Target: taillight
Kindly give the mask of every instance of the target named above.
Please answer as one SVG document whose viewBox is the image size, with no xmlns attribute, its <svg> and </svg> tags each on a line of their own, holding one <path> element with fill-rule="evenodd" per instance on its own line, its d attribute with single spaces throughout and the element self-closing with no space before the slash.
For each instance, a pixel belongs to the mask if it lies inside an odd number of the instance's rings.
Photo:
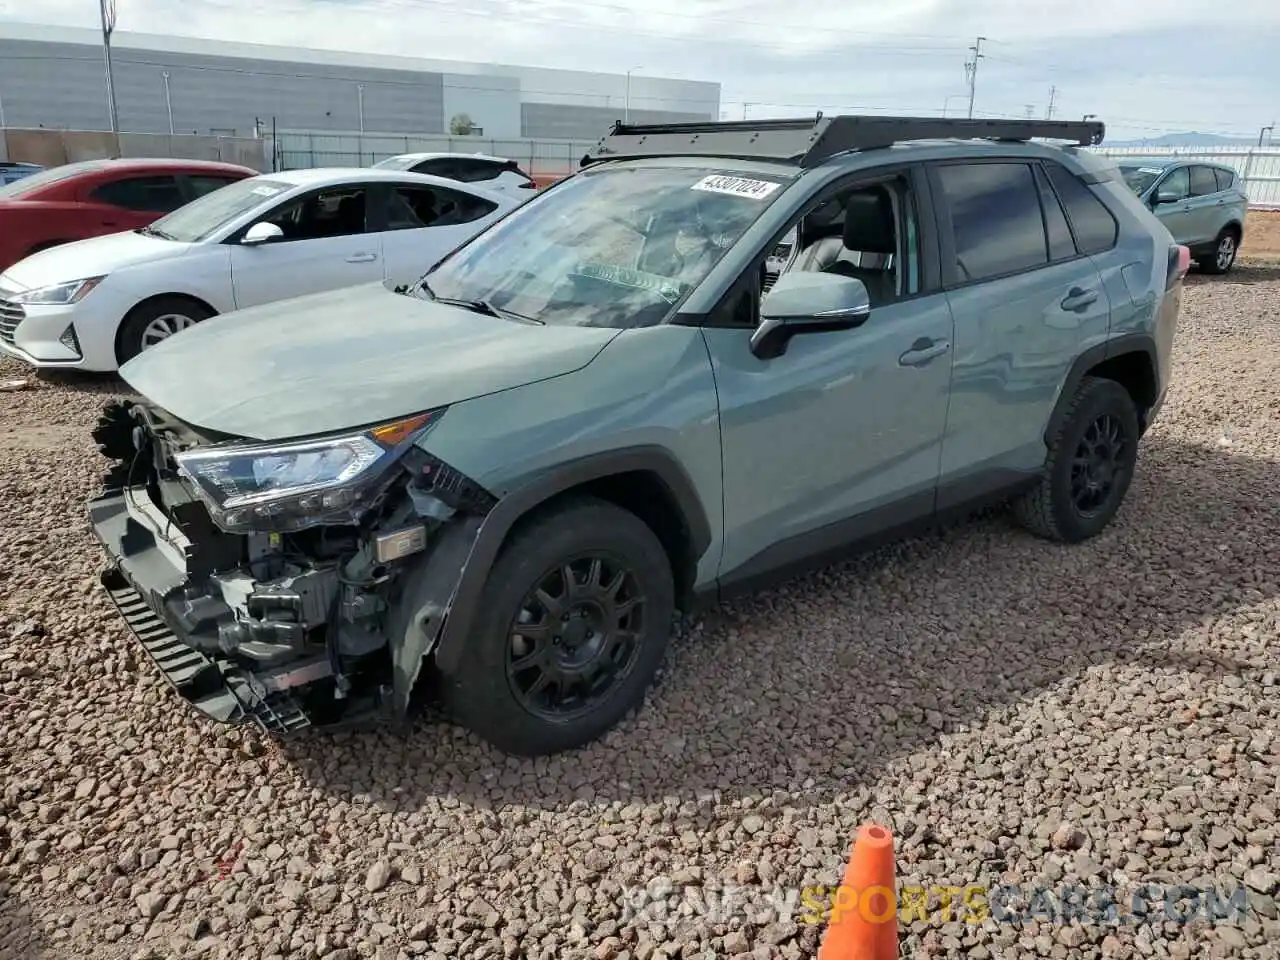
<svg viewBox="0 0 1280 960">
<path fill-rule="evenodd" d="M 1188 246 L 1176 244 L 1169 249 L 1166 289 L 1170 288 L 1184 279 L 1190 269 L 1191 255 Z"/>
</svg>

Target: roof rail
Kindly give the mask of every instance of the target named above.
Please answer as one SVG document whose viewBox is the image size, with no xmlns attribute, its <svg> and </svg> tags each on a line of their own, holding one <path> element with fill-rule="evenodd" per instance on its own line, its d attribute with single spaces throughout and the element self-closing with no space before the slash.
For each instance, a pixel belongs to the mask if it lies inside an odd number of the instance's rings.
<svg viewBox="0 0 1280 960">
<path fill-rule="evenodd" d="M 609 160 L 677 156 L 697 156 L 778 161 L 809 169 L 836 155 L 857 150 L 878 149 L 909 141 L 940 139 L 972 139 L 1021 142 L 1036 139 L 1064 141 L 1086 147 L 1102 143 L 1106 126 L 1100 121 L 1003 120 L 914 117 L 823 116 L 820 112 L 815 118 L 634 124 L 618 122 L 583 159 L 582 167 Z"/>
</svg>

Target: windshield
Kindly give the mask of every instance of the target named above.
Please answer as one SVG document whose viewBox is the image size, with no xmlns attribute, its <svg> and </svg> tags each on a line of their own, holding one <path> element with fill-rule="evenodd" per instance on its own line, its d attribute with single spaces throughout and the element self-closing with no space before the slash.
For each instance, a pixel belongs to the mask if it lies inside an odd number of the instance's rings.
<svg viewBox="0 0 1280 960">
<path fill-rule="evenodd" d="M 379 168 L 395 170 L 407 170 L 416 164 L 421 161 L 422 157 L 408 156 L 398 156 L 385 159 L 374 164 L 374 168 Z"/>
<path fill-rule="evenodd" d="M 785 177 L 743 176 L 710 168 L 642 166 L 588 169 L 530 201 L 440 263 L 414 294 L 479 303 L 548 324 L 622 328 L 660 324 L 782 192 Z"/>
<path fill-rule="evenodd" d="M 1163 174 L 1164 168 L 1154 166 L 1136 165 L 1121 165 L 1119 169 L 1126 183 L 1135 194 L 1141 195 Z"/>
<path fill-rule="evenodd" d="M 267 205 L 273 198 L 292 188 L 293 184 L 281 181 L 256 177 L 238 181 L 212 191 L 156 221 L 142 231 L 170 240 L 193 243 L 203 241 L 227 224 L 255 208 Z"/>
<path fill-rule="evenodd" d="M 102 168 L 105 164 L 95 161 L 84 161 L 82 162 L 66 164 L 33 173 L 0 188 L 0 199 L 18 199 L 49 185 L 83 173 Z"/>
</svg>

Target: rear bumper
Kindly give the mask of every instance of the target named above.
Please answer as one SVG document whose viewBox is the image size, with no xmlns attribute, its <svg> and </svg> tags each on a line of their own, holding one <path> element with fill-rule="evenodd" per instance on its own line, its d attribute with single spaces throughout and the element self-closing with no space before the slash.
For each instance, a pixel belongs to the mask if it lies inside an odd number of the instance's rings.
<svg viewBox="0 0 1280 960">
<path fill-rule="evenodd" d="M 250 723 L 273 735 L 291 734 L 311 726 L 312 720 L 289 691 L 290 687 L 330 675 L 326 661 L 292 664 L 271 673 L 250 673 L 228 660 L 197 650 L 175 616 L 173 602 L 180 601 L 188 578 L 181 564 L 182 544 L 164 536 L 137 503 L 137 488 L 127 488 L 100 496 L 88 505 L 92 530 L 107 554 L 108 566 L 99 579 L 140 645 L 171 687 L 195 710 L 216 722 L 235 725 Z"/>
</svg>

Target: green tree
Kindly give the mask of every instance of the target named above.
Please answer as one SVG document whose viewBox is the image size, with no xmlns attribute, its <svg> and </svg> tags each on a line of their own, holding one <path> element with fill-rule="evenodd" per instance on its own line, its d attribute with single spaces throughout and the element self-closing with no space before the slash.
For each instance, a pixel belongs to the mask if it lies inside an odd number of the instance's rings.
<svg viewBox="0 0 1280 960">
<path fill-rule="evenodd" d="M 471 134 L 475 128 L 475 125 L 467 113 L 459 113 L 451 118 L 449 127 L 451 135 L 462 136 Z"/>
</svg>

